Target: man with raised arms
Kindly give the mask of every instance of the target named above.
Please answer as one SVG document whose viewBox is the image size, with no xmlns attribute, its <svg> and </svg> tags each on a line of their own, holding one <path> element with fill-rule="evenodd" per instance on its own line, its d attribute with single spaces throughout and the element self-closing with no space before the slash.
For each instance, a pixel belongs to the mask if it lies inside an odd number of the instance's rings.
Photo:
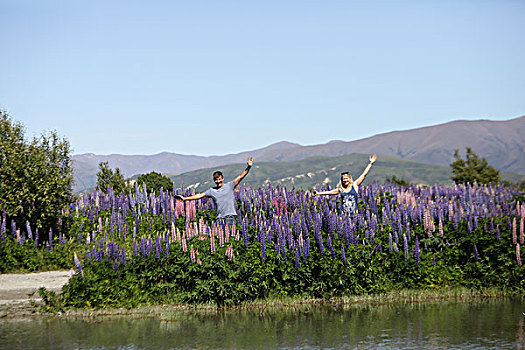
<svg viewBox="0 0 525 350">
<path fill-rule="evenodd" d="M 247 175 L 251 168 L 253 163 L 252 157 L 249 157 L 247 163 L 247 167 L 232 181 L 224 183 L 224 178 L 222 172 L 216 170 L 213 174 L 213 179 L 216 185 L 205 192 L 196 194 L 188 197 L 178 196 L 178 198 L 184 201 L 193 200 L 197 200 L 206 197 L 212 198 L 217 208 L 217 219 L 229 225 L 233 225 L 235 223 L 235 219 L 237 215 L 236 210 L 236 204 L 234 194 L 234 190 L 243 179 Z"/>
</svg>

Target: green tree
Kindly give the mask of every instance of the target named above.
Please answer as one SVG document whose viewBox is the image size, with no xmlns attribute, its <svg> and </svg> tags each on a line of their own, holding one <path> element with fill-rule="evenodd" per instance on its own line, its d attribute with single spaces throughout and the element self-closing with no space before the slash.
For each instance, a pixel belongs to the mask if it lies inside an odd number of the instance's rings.
<svg viewBox="0 0 525 350">
<path fill-rule="evenodd" d="M 394 175 L 393 174 L 391 178 L 388 178 L 387 176 L 387 181 L 390 182 L 394 183 L 401 186 L 410 186 L 410 182 L 403 178 L 404 177 L 398 178 Z"/>
<path fill-rule="evenodd" d="M 476 153 L 473 152 L 471 148 L 466 147 L 466 160 L 462 159 L 459 154 L 459 150 L 457 148 L 454 152 L 454 160 L 450 165 L 453 175 L 451 178 L 456 184 L 473 183 L 483 184 L 494 183 L 498 183 L 500 178 L 499 171 L 494 168 L 495 167 L 490 166 L 485 158 L 479 159 Z"/>
<path fill-rule="evenodd" d="M 148 191 L 154 190 L 156 195 L 160 195 L 160 189 L 162 188 L 165 190 L 172 190 L 173 186 L 173 182 L 167 177 L 154 171 L 149 173 L 140 175 L 136 181 L 139 186 L 145 183 Z"/>
<path fill-rule="evenodd" d="M 128 188 L 129 187 L 120 170 L 118 167 L 114 170 L 110 168 L 108 162 L 99 162 L 99 170 L 96 175 L 97 175 L 97 180 L 96 187 L 102 191 L 107 194 L 110 187 L 113 190 L 115 195 L 119 195 L 124 192 L 127 192 Z"/>
<path fill-rule="evenodd" d="M 40 137 L 35 137 L 29 142 L 25 140 L 23 124 L 13 121 L 6 111 L 0 109 L 0 211 L 5 211 L 10 220 L 14 220 L 18 227 L 24 227 L 28 221 L 33 231 L 36 227 L 42 232 L 56 227 L 61 213 L 74 199 L 72 190 L 73 176 L 70 153 L 70 145 L 67 139 L 59 137 L 56 132 L 43 133 Z"/>
</svg>

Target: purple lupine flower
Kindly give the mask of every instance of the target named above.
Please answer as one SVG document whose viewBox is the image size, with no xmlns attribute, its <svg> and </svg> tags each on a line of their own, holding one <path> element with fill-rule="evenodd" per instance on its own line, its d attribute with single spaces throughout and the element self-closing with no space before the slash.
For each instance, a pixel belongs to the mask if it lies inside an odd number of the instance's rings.
<svg viewBox="0 0 525 350">
<path fill-rule="evenodd" d="M 391 253 L 392 249 L 392 236 L 390 232 L 389 234 L 389 250 Z"/>
<path fill-rule="evenodd" d="M 330 236 L 330 233 L 328 233 L 327 236 L 327 245 L 329 249 L 332 254 L 332 258 L 336 259 L 335 258 L 335 252 L 333 248 L 332 243 Z"/>
<path fill-rule="evenodd" d="M 436 261 L 435 256 L 433 253 L 432 260 L 432 264 L 435 268 L 436 264 Z"/>
<path fill-rule="evenodd" d="M 79 263 L 77 266 L 78 275 L 79 274 L 81 275 L 83 279 L 85 279 L 82 268 L 82 265 Z"/>
<path fill-rule="evenodd" d="M 150 236 L 146 243 L 146 252 L 147 256 L 149 256 L 153 248 L 153 242 L 151 237 Z"/>
<path fill-rule="evenodd" d="M 144 237 L 141 237 L 140 248 L 141 255 L 144 259 L 146 256 L 146 243 Z"/>
<path fill-rule="evenodd" d="M 75 265 L 77 268 L 78 274 L 79 274 L 85 279 L 82 269 L 81 263 L 80 262 L 75 252 L 74 254 L 74 261 Z"/>
<path fill-rule="evenodd" d="M 305 262 L 307 261 L 308 253 L 309 255 L 310 245 L 310 240 L 308 237 L 304 242 L 303 253 Z"/>
<path fill-rule="evenodd" d="M 474 243 L 473 247 L 474 253 L 475 261 L 478 261 L 478 252 L 476 244 Z"/>
<path fill-rule="evenodd" d="M 33 239 L 32 232 L 30 225 L 28 221 L 26 221 L 26 229 L 28 236 L 29 239 Z"/>
<path fill-rule="evenodd" d="M 295 267 L 298 268 L 299 266 L 299 260 L 300 256 L 299 253 L 299 249 L 297 246 L 295 249 Z"/>
<path fill-rule="evenodd" d="M 168 259 L 169 257 L 169 241 L 166 241 L 165 244 L 165 258 Z"/>
<path fill-rule="evenodd" d="M 403 235 L 404 246 L 404 250 L 405 262 L 409 261 L 408 260 L 408 254 L 409 256 L 408 248 L 408 244 L 406 235 Z"/>
<path fill-rule="evenodd" d="M 347 260 L 345 252 L 344 243 L 341 247 L 341 257 L 344 267 L 348 266 L 347 265 Z"/>
<path fill-rule="evenodd" d="M 162 247 L 161 249 L 160 239 L 158 235 L 157 235 L 156 239 L 155 250 L 155 258 L 159 260 Z"/>
<path fill-rule="evenodd" d="M 415 245 L 414 258 L 417 266 L 419 263 L 419 240 L 417 234 L 415 237 Z"/>
<path fill-rule="evenodd" d="M 5 242 L 6 238 L 5 236 L 6 230 L 6 223 L 7 219 L 6 216 L 6 212 L 4 209 L 3 212 L 0 222 L 0 238 L 2 238 Z"/>
<path fill-rule="evenodd" d="M 118 268 L 118 261 L 116 260 L 114 262 L 113 269 L 115 272 Z"/>
<path fill-rule="evenodd" d="M 261 261 L 264 262 L 266 258 L 266 249 L 265 251 L 266 245 L 266 235 L 260 232 L 259 231 L 260 238 L 259 236 L 261 251 Z"/>
<path fill-rule="evenodd" d="M 242 220 L 241 229 L 243 240 L 243 241 L 247 247 L 249 243 L 249 235 L 248 226 L 246 218 L 245 218 Z"/>
<path fill-rule="evenodd" d="M 122 247 L 121 252 L 121 259 L 120 261 L 122 265 L 126 265 L 126 253 L 124 247 Z"/>
<path fill-rule="evenodd" d="M 5 243 L 6 241 L 6 225 L 5 221 L 2 221 L 0 228 L 0 239 L 2 239 Z"/>
<path fill-rule="evenodd" d="M 53 248 L 53 234 L 52 229 L 50 229 L 49 234 L 49 242 L 48 249 L 50 252 Z"/>
<path fill-rule="evenodd" d="M 133 256 L 137 256 L 138 254 L 138 249 L 136 241 L 133 238 L 132 248 L 133 252 Z"/>
</svg>

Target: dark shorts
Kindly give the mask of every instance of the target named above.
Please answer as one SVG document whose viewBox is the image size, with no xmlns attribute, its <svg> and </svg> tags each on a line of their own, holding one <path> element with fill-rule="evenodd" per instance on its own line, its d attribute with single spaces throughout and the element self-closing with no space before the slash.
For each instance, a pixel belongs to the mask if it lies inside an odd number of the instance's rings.
<svg viewBox="0 0 525 350">
<path fill-rule="evenodd" d="M 222 226 L 223 227 L 225 227 L 227 225 L 231 227 L 234 225 L 235 225 L 236 219 L 236 217 L 234 216 L 224 216 L 226 217 L 218 218 L 217 218 L 216 222 Z"/>
</svg>

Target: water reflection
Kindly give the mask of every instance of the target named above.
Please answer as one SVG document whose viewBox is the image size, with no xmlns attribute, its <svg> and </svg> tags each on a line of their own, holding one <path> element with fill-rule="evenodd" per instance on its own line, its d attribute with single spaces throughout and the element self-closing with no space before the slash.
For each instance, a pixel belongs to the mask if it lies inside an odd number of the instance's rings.
<svg viewBox="0 0 525 350">
<path fill-rule="evenodd" d="M 524 322 L 525 302 L 518 300 L 487 300 L 467 303 L 452 302 L 413 304 L 404 305 L 336 307 L 330 306 L 303 307 L 275 310 L 266 310 L 201 312 L 166 312 L 161 316 L 147 318 L 134 316 L 102 317 L 95 319 L 62 318 L 58 317 L 46 318 L 8 319 L 0 320 L 0 349 L 196 349 L 207 348 L 270 349 L 277 348 L 288 349 L 347 348 L 365 349 L 378 348 L 426 348 L 430 349 L 471 348 L 498 349 L 502 348 L 525 349 L 524 334 Z"/>
</svg>

